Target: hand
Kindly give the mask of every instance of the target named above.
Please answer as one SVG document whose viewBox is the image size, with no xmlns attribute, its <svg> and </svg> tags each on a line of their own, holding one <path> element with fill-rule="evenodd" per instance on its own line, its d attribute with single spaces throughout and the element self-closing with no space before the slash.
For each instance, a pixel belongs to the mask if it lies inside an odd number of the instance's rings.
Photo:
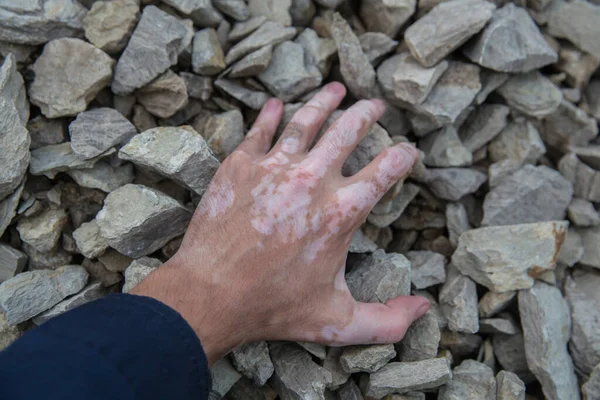
<svg viewBox="0 0 600 400">
<path fill-rule="evenodd" d="M 283 113 L 283 104 L 274 98 L 267 102 L 243 142 L 222 164 L 196 210 L 178 253 L 131 292 L 154 297 L 173 307 L 189 322 L 201 340 L 211 364 L 240 343 L 269 339 L 317 342 L 332 345 L 398 342 L 411 323 L 427 311 L 429 304 L 425 298 L 408 296 L 395 298 L 385 304 L 356 302 L 348 290 L 344 275 L 346 258 L 352 236 L 381 197 L 400 179 L 408 174 L 417 156 L 415 148 L 407 144 L 400 144 L 387 149 L 361 171 L 352 177 L 342 177 L 341 170 L 344 161 L 384 112 L 385 106 L 380 100 L 363 100 L 350 107 L 330 128 L 309 152 L 311 145 L 324 121 L 339 105 L 347 92 L 341 83 L 330 83 L 296 113 L 274 147 L 270 149 L 273 137 Z"/>
</svg>

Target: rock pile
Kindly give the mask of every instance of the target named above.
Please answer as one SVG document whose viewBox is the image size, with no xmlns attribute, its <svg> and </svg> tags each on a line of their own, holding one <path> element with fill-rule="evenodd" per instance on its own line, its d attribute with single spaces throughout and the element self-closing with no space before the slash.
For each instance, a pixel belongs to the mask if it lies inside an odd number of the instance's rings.
<svg viewBox="0 0 600 400">
<path fill-rule="evenodd" d="M 363 98 L 382 97 L 388 110 L 343 169 L 351 176 L 386 147 L 406 140 L 417 144 L 423 156 L 403 186 L 390 191 L 370 214 L 351 244 L 347 265 L 348 286 L 357 300 L 382 303 L 393 297 L 412 293 L 428 297 L 433 305 L 398 344 L 336 348 L 310 343 L 251 343 L 240 347 L 213 366 L 213 397 L 233 400 L 298 399 L 500 399 L 600 399 L 600 161 L 600 3 L 596 0 L 539 0 L 507 2 L 500 0 L 43 0 L 0 3 L 0 228 L 0 349 L 19 337 L 21 333 L 83 303 L 112 292 L 128 291 L 177 251 L 192 212 L 220 164 L 242 140 L 262 105 L 273 95 L 285 101 L 285 121 L 325 83 L 338 79 L 350 89 L 346 105 Z"/>
</svg>

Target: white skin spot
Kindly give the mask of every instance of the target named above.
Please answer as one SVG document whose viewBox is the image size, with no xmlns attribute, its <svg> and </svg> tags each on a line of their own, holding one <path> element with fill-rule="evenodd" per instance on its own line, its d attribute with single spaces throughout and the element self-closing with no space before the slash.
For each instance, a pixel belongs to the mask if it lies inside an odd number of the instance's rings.
<svg viewBox="0 0 600 400">
<path fill-rule="evenodd" d="M 281 147 L 282 151 L 289 154 L 296 154 L 298 151 L 300 143 L 298 139 L 299 138 L 291 137 L 287 137 L 282 140 Z"/>
<path fill-rule="evenodd" d="M 223 213 L 233 206 L 235 198 L 235 193 L 233 185 L 228 179 L 223 179 L 218 183 L 220 184 L 212 183 L 204 195 L 198 208 L 198 212 L 211 218 L 214 218 Z"/>
<path fill-rule="evenodd" d="M 278 152 L 273 155 L 260 162 L 259 164 L 264 167 L 271 170 L 273 172 L 279 171 L 279 169 L 273 170 L 275 167 L 287 165 L 289 163 L 289 159 L 283 152 Z"/>
</svg>

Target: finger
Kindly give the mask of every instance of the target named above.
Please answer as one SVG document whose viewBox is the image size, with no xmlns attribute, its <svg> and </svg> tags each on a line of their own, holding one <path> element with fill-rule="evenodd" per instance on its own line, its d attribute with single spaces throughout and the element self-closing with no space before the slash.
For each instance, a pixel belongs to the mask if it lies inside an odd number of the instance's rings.
<svg viewBox="0 0 600 400">
<path fill-rule="evenodd" d="M 370 100 L 361 100 L 345 111 L 341 117 L 336 120 L 310 152 L 307 159 L 314 169 L 324 175 L 324 170 L 336 169 L 340 170 L 345 160 L 363 138 L 376 121 L 382 116 L 385 110 L 385 105 L 381 100 L 375 99 Z"/>
<path fill-rule="evenodd" d="M 280 99 L 272 98 L 266 102 L 258 116 L 252 127 L 236 150 L 243 151 L 250 155 L 257 156 L 264 155 L 269 151 L 275 132 L 283 114 L 283 104 Z"/>
<path fill-rule="evenodd" d="M 274 147 L 272 151 L 282 151 L 289 154 L 294 154 L 304 152 L 310 147 L 321 127 L 329 116 L 340 104 L 346 94 L 346 89 L 341 83 L 333 82 L 326 86 L 306 103 L 301 109 L 296 112 Z"/>
</svg>

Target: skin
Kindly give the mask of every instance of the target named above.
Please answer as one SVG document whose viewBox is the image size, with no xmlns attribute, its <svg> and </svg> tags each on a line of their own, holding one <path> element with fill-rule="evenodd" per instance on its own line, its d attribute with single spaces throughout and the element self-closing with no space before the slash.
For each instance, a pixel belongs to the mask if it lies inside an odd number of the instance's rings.
<svg viewBox="0 0 600 400">
<path fill-rule="evenodd" d="M 296 113 L 275 145 L 271 148 L 272 140 L 283 113 L 283 104 L 275 98 L 267 102 L 243 142 L 222 164 L 194 214 L 179 252 L 130 292 L 155 298 L 172 307 L 184 317 L 200 338 L 210 365 L 241 343 L 263 340 L 311 341 L 336 346 L 355 344 L 399 342 L 411 323 L 428 311 L 429 303 L 424 297 L 404 296 L 389 300 L 386 304 L 356 302 L 349 291 L 344 276 L 347 253 L 353 234 L 364 221 L 372 208 L 393 185 L 408 174 L 417 157 L 416 149 L 408 144 L 399 144 L 387 149 L 356 175 L 344 178 L 340 172 L 345 159 L 384 112 L 385 106 L 380 100 L 361 100 L 348 109 L 311 149 L 318 131 L 327 118 L 340 104 L 346 93 L 344 86 L 335 82 L 326 86 Z"/>
</svg>

